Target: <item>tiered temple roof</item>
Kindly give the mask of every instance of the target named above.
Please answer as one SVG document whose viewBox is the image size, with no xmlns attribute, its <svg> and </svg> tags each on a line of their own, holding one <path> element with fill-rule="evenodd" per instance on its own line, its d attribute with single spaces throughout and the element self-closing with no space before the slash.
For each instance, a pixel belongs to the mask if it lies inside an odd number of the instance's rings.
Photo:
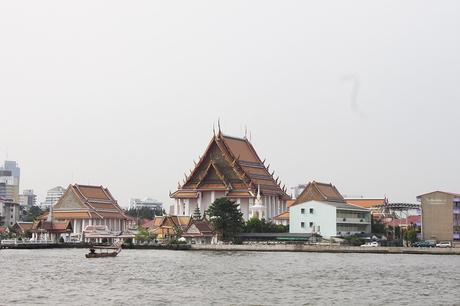
<svg viewBox="0 0 460 306">
<path fill-rule="evenodd" d="M 67 190 L 53 208 L 53 218 L 59 220 L 82 219 L 130 219 L 124 213 L 123 211 L 111 194 L 108 189 L 101 186 L 91 186 L 74 184 L 69 186 Z M 41 219 L 46 219 L 48 214 L 48 212 L 41 216 Z"/>
<path fill-rule="evenodd" d="M 279 180 L 274 178 L 274 172 L 270 173 L 269 167 L 265 166 L 265 161 L 261 160 L 249 140 L 245 138 L 238 138 L 227 136 L 220 132 L 213 137 L 206 150 L 202 158 L 195 164 L 195 168 L 185 179 L 182 185 L 178 184 L 178 190 L 170 195 L 173 198 L 198 198 L 198 191 L 224 191 L 227 197 L 234 198 L 244 198 L 255 197 L 259 186 L 262 195 L 267 196 L 277 196 L 286 200 L 290 199 L 286 192 L 286 188 L 281 186 Z"/>
</svg>

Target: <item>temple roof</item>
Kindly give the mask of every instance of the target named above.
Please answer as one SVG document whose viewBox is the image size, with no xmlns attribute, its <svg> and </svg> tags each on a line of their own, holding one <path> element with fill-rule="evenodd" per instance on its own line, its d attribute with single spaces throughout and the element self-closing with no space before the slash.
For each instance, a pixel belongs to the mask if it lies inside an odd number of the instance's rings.
<svg viewBox="0 0 460 306">
<path fill-rule="evenodd" d="M 212 138 L 203 156 L 195 166 L 191 174 L 187 176 L 183 184 L 178 186 L 178 190 L 170 196 L 174 198 L 194 198 L 198 197 L 197 191 L 213 190 L 214 191 L 224 191 L 228 197 L 255 197 L 258 188 L 260 185 L 261 194 L 268 196 L 277 196 L 286 199 L 290 199 L 286 192 L 286 188 L 281 186 L 280 182 L 274 179 L 273 174 L 269 172 L 269 166 L 265 167 L 265 162 L 261 160 L 249 140 L 245 138 L 237 138 L 225 135 L 220 132 Z"/>
<path fill-rule="evenodd" d="M 34 232 L 38 232 L 43 231 L 55 233 L 64 233 L 71 232 L 72 230 L 71 222 L 69 221 L 51 221 L 37 220 L 33 223 L 31 231 L 32 230 Z"/>
<path fill-rule="evenodd" d="M 84 219 L 129 219 L 118 204 L 107 188 L 100 186 L 94 186 L 73 184 L 69 186 L 65 193 L 53 207 L 53 218 L 59 220 Z M 48 214 L 47 212 L 40 217 L 40 219 L 46 219 Z"/>
</svg>

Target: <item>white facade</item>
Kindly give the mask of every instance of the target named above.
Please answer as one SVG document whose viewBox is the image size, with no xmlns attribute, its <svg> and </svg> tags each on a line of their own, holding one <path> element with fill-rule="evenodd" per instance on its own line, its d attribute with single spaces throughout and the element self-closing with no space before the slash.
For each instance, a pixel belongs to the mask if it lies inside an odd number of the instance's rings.
<svg viewBox="0 0 460 306">
<path fill-rule="evenodd" d="M 211 191 L 203 191 L 198 193 L 198 199 L 175 199 L 175 203 L 173 211 L 170 212 L 171 214 L 181 216 L 181 215 L 192 216 L 197 205 L 203 214 L 215 200 L 221 198 L 225 198 L 225 192 Z M 269 220 L 287 210 L 287 204 L 285 200 L 281 200 L 277 197 L 273 196 L 261 196 L 263 213 L 263 218 Z M 252 217 L 251 208 L 256 202 L 256 198 L 235 198 L 231 200 L 238 204 L 240 210 L 243 214 L 243 219 L 247 221 Z"/>
<path fill-rule="evenodd" d="M 65 192 L 67 190 L 60 186 L 58 186 L 49 190 L 48 191 L 46 197 L 45 202 L 41 203 L 41 207 L 44 209 L 48 208 L 51 206 L 56 204 Z"/>
<path fill-rule="evenodd" d="M 137 198 L 132 198 L 130 201 L 130 209 L 151 208 L 149 209 L 155 210 L 159 210 L 163 209 L 163 203 L 160 202 L 152 198 L 146 198 L 142 200 Z"/>
<path fill-rule="evenodd" d="M 290 207 L 290 220 L 289 225 L 290 233 L 317 233 L 327 239 L 337 236 L 346 236 L 361 233 L 371 233 L 371 216 L 369 210 L 356 207 L 342 203 L 314 201 L 308 201 L 308 202 L 297 204 Z"/>
</svg>

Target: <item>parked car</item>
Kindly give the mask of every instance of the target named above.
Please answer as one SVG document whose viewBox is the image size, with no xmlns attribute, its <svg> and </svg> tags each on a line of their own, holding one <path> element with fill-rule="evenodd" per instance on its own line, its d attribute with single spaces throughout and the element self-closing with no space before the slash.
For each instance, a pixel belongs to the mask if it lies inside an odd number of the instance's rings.
<svg viewBox="0 0 460 306">
<path fill-rule="evenodd" d="M 452 247 L 452 243 L 449 241 L 443 241 L 441 242 L 437 244 L 436 243 L 436 247 L 443 248 L 450 248 Z"/>
<path fill-rule="evenodd" d="M 361 245 L 361 247 L 379 247 L 379 243 L 374 241 L 375 242 L 364 243 L 366 244 Z"/>
<path fill-rule="evenodd" d="M 436 241 L 432 240 L 428 240 L 424 241 L 419 241 L 414 243 L 413 246 L 416 247 L 436 247 Z"/>
</svg>

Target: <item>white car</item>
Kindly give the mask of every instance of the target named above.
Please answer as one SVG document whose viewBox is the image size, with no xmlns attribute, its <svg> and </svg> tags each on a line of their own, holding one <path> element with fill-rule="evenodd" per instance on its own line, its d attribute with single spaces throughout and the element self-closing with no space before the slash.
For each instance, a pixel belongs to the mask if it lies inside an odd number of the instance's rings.
<svg viewBox="0 0 460 306">
<path fill-rule="evenodd" d="M 444 241 L 439 243 L 438 244 L 437 242 L 436 247 L 443 248 L 450 248 L 452 247 L 452 243 L 449 241 Z"/>
<path fill-rule="evenodd" d="M 371 242 L 361 245 L 361 247 L 379 247 L 379 243 L 374 241 L 375 242 Z"/>
</svg>

